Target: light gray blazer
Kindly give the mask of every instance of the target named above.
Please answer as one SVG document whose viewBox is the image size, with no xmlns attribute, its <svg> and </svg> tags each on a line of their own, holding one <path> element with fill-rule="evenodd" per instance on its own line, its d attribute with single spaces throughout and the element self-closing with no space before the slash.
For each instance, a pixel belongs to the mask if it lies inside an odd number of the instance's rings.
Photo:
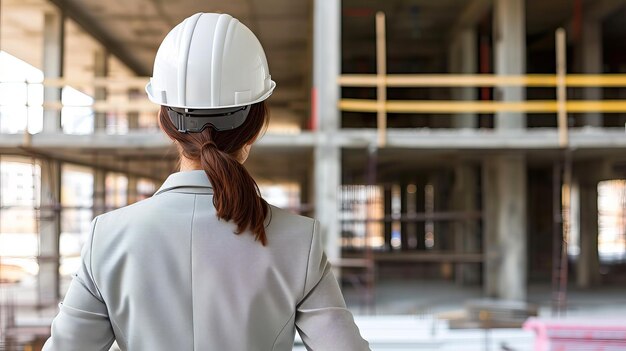
<svg viewBox="0 0 626 351">
<path fill-rule="evenodd" d="M 108 350 L 115 339 L 122 350 L 141 351 L 175 350 L 218 351 L 261 350 L 291 350 L 297 328 L 308 350 L 369 350 L 346 307 L 336 279 L 323 251 L 316 221 L 271 206 L 271 220 L 267 228 L 268 244 L 265 248 L 248 233 L 235 235 L 236 225 L 217 219 L 212 201 L 212 188 L 203 170 L 173 173 L 153 197 L 97 217 L 93 220 L 91 234 L 82 251 L 82 265 L 72 282 L 51 328 L 51 335 L 43 350 L 73 351 Z"/>
</svg>

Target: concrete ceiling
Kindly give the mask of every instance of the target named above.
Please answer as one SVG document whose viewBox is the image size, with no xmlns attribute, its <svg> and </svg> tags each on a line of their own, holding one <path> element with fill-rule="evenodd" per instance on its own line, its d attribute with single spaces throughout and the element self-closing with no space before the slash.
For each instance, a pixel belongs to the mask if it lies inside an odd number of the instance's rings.
<svg viewBox="0 0 626 351">
<path fill-rule="evenodd" d="M 258 37 L 265 49 L 273 78 L 279 84 L 274 97 L 270 100 L 271 104 L 292 109 L 304 116 L 306 112 L 311 71 L 310 51 L 311 1 L 264 0 L 195 1 L 191 0 L 176 1 L 148 0 L 112 0 L 105 2 L 98 0 L 50 0 L 62 8 L 89 32 L 104 33 L 95 36 L 106 36 L 107 47 L 138 74 L 147 76 L 151 74 L 154 57 L 161 41 L 170 29 L 187 17 L 198 12 L 219 12 L 231 14 L 251 29 Z"/>
<path fill-rule="evenodd" d="M 475 24 L 486 20 L 485 30 L 489 31 L 491 27 L 489 14 L 492 0 L 390 0 L 386 1 L 368 0 L 342 0 L 343 17 L 342 28 L 342 56 L 344 73 L 375 73 L 375 13 L 382 10 L 386 15 L 388 73 L 438 73 L 446 70 L 446 55 L 453 32 L 473 12 Z M 530 48 L 534 47 L 535 41 L 545 41 L 549 47 L 554 44 L 554 31 L 561 26 L 566 26 L 573 20 L 577 0 L 525 0 L 526 26 Z M 626 3 L 622 0 L 581 0 L 582 16 L 591 16 L 604 9 L 610 12 Z M 475 11 L 478 7 L 481 11 Z"/>
<path fill-rule="evenodd" d="M 296 119 L 301 126 L 305 125 L 309 110 L 309 91 L 311 84 L 311 54 L 312 2 L 308 0 L 293 1 L 287 0 L 169 1 L 155 0 L 38 0 L 3 0 L 1 15 L 2 30 L 0 40 L 1 48 L 38 68 L 42 68 L 43 46 L 43 16 L 46 11 L 55 11 L 60 7 L 67 15 L 64 76 L 69 79 L 83 79 L 93 77 L 94 52 L 105 48 L 112 54 L 109 63 L 110 75 L 119 77 L 132 75 L 151 76 L 153 62 L 158 46 L 170 29 L 185 18 L 197 12 L 218 12 L 229 13 L 246 25 L 257 35 L 265 49 L 273 79 L 277 82 L 278 86 L 270 101 L 274 117 Z"/>
</svg>

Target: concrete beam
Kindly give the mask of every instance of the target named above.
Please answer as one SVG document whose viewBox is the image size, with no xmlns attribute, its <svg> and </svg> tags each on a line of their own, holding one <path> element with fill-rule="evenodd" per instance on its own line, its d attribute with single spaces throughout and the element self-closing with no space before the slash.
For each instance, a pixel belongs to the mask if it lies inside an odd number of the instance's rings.
<svg viewBox="0 0 626 351">
<path fill-rule="evenodd" d="M 176 163 L 176 158 L 166 155 L 162 155 L 167 152 L 164 151 L 155 157 L 151 157 L 145 154 L 138 156 L 134 159 L 132 170 L 128 167 L 119 165 L 119 158 L 112 161 L 110 157 L 108 162 L 95 162 L 92 154 L 85 155 L 84 150 L 75 150 L 75 155 L 69 155 L 61 150 L 47 149 L 45 153 L 38 149 L 30 148 L 21 147 L 13 149 L 0 149 L 0 154 L 9 155 L 27 156 L 39 159 L 44 159 L 55 160 L 64 163 L 68 163 L 101 170 L 108 172 L 113 172 L 124 173 L 135 176 L 154 180 L 160 182 L 165 178 L 159 174 L 155 174 L 152 165 L 158 162 L 168 163 L 169 162 Z M 115 155 L 118 157 L 129 159 L 128 156 Z"/>
<path fill-rule="evenodd" d="M 587 2 L 584 11 L 584 18 L 592 20 L 600 21 L 607 17 L 607 16 L 625 6 L 626 6 L 626 0 L 596 0 Z"/>
<path fill-rule="evenodd" d="M 466 29 L 471 28 L 478 24 L 488 12 L 493 4 L 493 0 L 473 0 L 468 3 L 457 18 L 454 25 L 447 36 L 448 40 L 451 41 Z"/>
<path fill-rule="evenodd" d="M 619 10 L 624 6 L 626 6 L 626 0 L 596 0 L 592 1 L 587 1 L 583 9 L 583 21 L 601 21 L 614 12 Z M 540 38 L 535 40 L 535 44 L 532 46 L 549 47 L 553 47 L 554 39 L 554 34 L 551 30 L 547 34 Z M 572 33 L 574 26 L 574 19 L 570 17 L 567 21 L 555 27 L 564 27 L 567 33 Z M 569 36 L 567 40 L 572 40 L 574 36 Z"/>
<path fill-rule="evenodd" d="M 496 133 L 489 130 L 467 129 L 463 130 L 443 129 L 438 130 L 426 129 L 392 129 L 388 130 L 388 147 L 395 148 L 439 150 L 559 150 L 557 131 L 552 128 L 536 128 L 524 130 L 506 130 Z M 160 133 L 147 131 L 116 135 L 71 135 L 59 133 L 39 133 L 32 136 L 30 145 L 25 147 L 35 150 L 48 151 L 79 152 L 109 151 L 119 155 L 130 156 L 139 154 L 143 157 L 150 155 L 160 155 L 172 146 L 172 142 Z M 313 148 L 317 145 L 328 144 L 344 148 L 366 148 L 377 140 L 377 129 L 344 129 L 336 131 L 331 138 L 322 133 L 306 132 L 295 134 L 266 134 L 255 144 L 255 148 L 266 148 L 281 147 L 297 149 Z M 617 150 L 626 148 L 626 139 L 623 131 L 607 129 L 596 129 L 592 130 L 570 130 L 570 145 L 577 150 Z M 19 153 L 24 144 L 24 136 L 20 134 L 0 134 L 0 148 L 7 152 L 14 150 Z"/>
<path fill-rule="evenodd" d="M 73 20 L 104 47 L 108 49 L 110 53 L 117 57 L 130 69 L 139 76 L 151 76 L 151 67 L 147 67 L 131 53 L 132 48 L 127 48 L 123 45 L 111 35 L 88 14 L 73 2 L 62 0 L 48 0 L 55 5 L 64 13 Z"/>
</svg>

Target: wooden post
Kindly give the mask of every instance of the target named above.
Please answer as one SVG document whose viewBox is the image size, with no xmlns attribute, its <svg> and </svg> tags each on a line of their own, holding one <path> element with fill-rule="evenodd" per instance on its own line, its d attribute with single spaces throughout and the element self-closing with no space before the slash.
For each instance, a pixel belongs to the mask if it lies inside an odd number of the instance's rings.
<svg viewBox="0 0 626 351">
<path fill-rule="evenodd" d="M 386 130 L 387 126 L 386 101 L 387 100 L 386 93 L 386 45 L 385 22 L 385 14 L 380 11 L 376 13 L 376 49 L 377 71 L 377 117 L 378 139 L 378 146 L 381 147 L 386 144 Z"/>
<path fill-rule="evenodd" d="M 566 40 L 565 31 L 562 27 L 556 30 L 556 54 L 557 84 L 557 98 L 558 120 L 559 146 L 563 148 L 567 147 L 568 143 L 567 103 L 566 88 Z"/>
</svg>

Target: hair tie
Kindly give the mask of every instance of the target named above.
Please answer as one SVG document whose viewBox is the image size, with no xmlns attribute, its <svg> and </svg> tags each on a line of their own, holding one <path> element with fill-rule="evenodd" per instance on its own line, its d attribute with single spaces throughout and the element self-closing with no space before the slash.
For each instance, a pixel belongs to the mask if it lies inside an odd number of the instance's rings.
<svg viewBox="0 0 626 351">
<path fill-rule="evenodd" d="M 202 150 L 212 147 L 216 149 L 219 149 L 215 143 L 214 141 L 210 140 L 205 142 L 204 142 L 201 147 Z"/>
</svg>

